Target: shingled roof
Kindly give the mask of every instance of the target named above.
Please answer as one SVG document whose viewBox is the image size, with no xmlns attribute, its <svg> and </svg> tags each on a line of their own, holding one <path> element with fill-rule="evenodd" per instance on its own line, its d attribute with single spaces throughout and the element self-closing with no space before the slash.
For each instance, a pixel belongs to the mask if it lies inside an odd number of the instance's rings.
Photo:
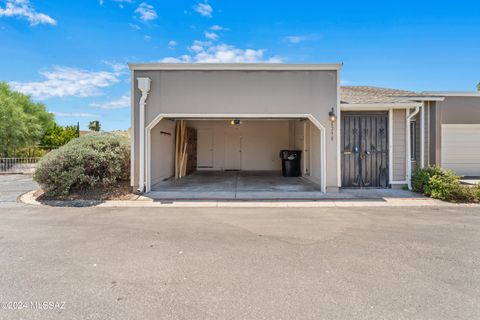
<svg viewBox="0 0 480 320">
<path fill-rule="evenodd" d="M 348 104 L 371 104 L 394 103 L 410 103 L 415 100 L 415 97 L 419 98 L 421 97 L 432 96 L 426 94 L 410 91 L 378 87 L 368 86 L 341 86 L 341 103 Z"/>
</svg>

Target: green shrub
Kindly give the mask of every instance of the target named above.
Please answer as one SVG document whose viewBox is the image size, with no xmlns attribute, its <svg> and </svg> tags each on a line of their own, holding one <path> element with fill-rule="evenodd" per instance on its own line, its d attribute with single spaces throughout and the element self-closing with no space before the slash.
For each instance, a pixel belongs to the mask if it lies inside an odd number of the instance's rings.
<svg viewBox="0 0 480 320">
<path fill-rule="evenodd" d="M 435 165 L 425 168 L 416 168 L 413 173 L 411 178 L 412 190 L 415 192 L 424 193 L 430 197 L 428 186 L 431 178 L 436 175 L 441 176 L 445 175 L 446 171 L 439 166 Z"/>
<path fill-rule="evenodd" d="M 459 177 L 455 175 L 452 171 L 448 171 L 440 169 L 431 176 L 428 182 L 424 187 L 424 193 L 431 196 L 437 199 L 446 200 L 449 198 L 449 194 L 460 184 Z"/>
<path fill-rule="evenodd" d="M 412 189 L 413 191 L 422 193 L 433 198 L 453 202 L 478 202 L 480 198 L 480 187 L 475 187 L 473 188 L 460 184 L 460 177 L 450 170 L 445 170 L 440 167 L 435 165 L 430 167 L 421 169 L 417 168 L 412 175 Z"/>
<path fill-rule="evenodd" d="M 130 144 L 128 138 L 123 136 L 106 133 L 94 133 L 73 140 L 56 150 L 51 151 L 40 161 L 34 175 L 34 180 L 38 182 L 44 190 L 46 195 L 51 196 L 67 195 L 73 192 L 84 191 L 115 186 L 119 182 L 128 180 L 130 173 Z"/>
<path fill-rule="evenodd" d="M 480 201 L 480 185 L 477 185 L 472 188 L 473 192 L 475 195 L 477 201 Z"/>
</svg>

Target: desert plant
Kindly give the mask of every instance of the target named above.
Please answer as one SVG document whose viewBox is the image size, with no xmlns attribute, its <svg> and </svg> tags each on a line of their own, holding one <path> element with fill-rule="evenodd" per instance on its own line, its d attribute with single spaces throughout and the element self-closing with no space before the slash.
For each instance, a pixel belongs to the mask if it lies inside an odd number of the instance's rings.
<svg viewBox="0 0 480 320">
<path fill-rule="evenodd" d="M 426 168 L 416 168 L 413 173 L 411 178 L 412 188 L 414 192 L 422 193 L 426 193 L 426 195 L 430 195 L 428 186 L 431 178 L 436 175 L 441 176 L 445 175 L 446 173 L 439 165 L 434 165 Z"/>
<path fill-rule="evenodd" d="M 430 178 L 428 182 L 424 187 L 424 193 L 435 198 L 443 200 L 447 200 L 449 193 L 457 186 L 455 185 L 460 185 L 460 177 L 455 175 L 453 171 L 449 170 L 437 169 L 430 173 L 431 174 Z"/>
<path fill-rule="evenodd" d="M 97 120 L 93 121 L 90 121 L 88 126 L 89 130 L 93 131 L 98 132 L 101 130 L 101 125 L 99 121 Z"/>
<path fill-rule="evenodd" d="M 74 192 L 89 191 L 99 188 L 113 187 L 120 182 L 128 180 L 130 172 L 129 168 L 130 164 L 130 146 L 128 138 L 118 135 L 107 133 L 96 133 L 74 139 L 65 145 L 56 150 L 51 151 L 41 160 L 34 174 L 34 178 L 41 186 L 44 190 L 46 195 L 51 196 L 67 195 Z"/>
<path fill-rule="evenodd" d="M 445 170 L 438 166 L 431 166 L 431 167 L 420 169 L 421 168 L 415 170 L 412 176 L 412 190 L 418 192 L 422 193 L 433 198 L 453 202 L 478 202 L 480 198 L 480 187 L 470 187 L 462 185 L 460 181 L 460 177 L 450 170 Z"/>
</svg>

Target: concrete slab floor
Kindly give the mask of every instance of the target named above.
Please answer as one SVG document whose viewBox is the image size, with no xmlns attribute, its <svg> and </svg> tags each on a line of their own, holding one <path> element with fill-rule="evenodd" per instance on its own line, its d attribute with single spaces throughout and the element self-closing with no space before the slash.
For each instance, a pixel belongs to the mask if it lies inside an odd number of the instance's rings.
<svg viewBox="0 0 480 320">
<path fill-rule="evenodd" d="M 151 192 L 146 194 L 149 198 L 161 200 L 169 199 L 197 200 L 201 199 L 206 200 L 280 200 L 284 199 L 295 200 L 359 199 L 376 199 L 383 200 L 387 198 L 425 198 L 406 190 L 392 189 L 343 189 L 336 193 L 321 193 L 320 186 L 302 177 L 283 177 L 280 172 L 274 171 L 198 171 L 181 179 L 170 179 L 154 185 Z"/>
<path fill-rule="evenodd" d="M 147 196 L 158 199 L 230 199 L 256 199 L 261 198 L 268 199 L 287 198 L 285 199 L 300 198 L 310 198 L 323 195 L 320 186 L 302 177 L 283 177 L 281 172 L 275 171 L 198 171 L 181 179 L 171 179 L 155 184 L 152 188 L 152 192 L 148 193 Z"/>
</svg>

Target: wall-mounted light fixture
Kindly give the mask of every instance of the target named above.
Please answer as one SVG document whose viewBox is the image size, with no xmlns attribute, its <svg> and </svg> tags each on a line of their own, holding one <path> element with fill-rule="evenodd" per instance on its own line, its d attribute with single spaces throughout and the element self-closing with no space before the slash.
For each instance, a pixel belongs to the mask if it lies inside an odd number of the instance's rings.
<svg viewBox="0 0 480 320">
<path fill-rule="evenodd" d="M 329 118 L 332 124 L 334 124 L 336 122 L 337 118 L 335 112 L 334 113 L 334 108 L 332 107 L 333 108 L 329 111 L 328 116 L 329 114 Z"/>
<path fill-rule="evenodd" d="M 331 124 L 331 139 L 333 142 L 334 138 L 334 128 L 337 118 L 337 117 L 334 111 L 334 108 L 332 107 L 328 114 Z"/>
</svg>

